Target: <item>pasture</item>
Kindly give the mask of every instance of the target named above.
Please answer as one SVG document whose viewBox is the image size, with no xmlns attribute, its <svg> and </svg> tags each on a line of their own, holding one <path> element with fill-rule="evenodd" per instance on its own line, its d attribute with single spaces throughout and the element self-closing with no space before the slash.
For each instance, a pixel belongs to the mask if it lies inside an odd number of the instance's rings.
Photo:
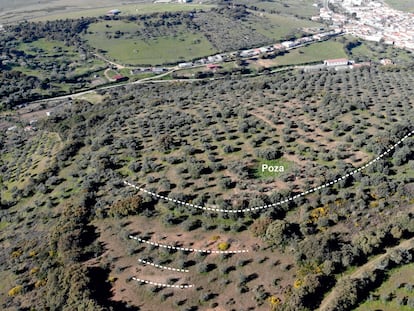
<svg viewBox="0 0 414 311">
<path fill-rule="evenodd" d="M 115 61 L 128 65 L 158 65 L 178 62 L 210 55 L 215 53 L 216 51 L 203 35 L 198 33 L 193 33 L 187 30 L 182 26 L 175 27 L 173 35 L 166 34 L 147 38 L 139 34 L 143 26 L 133 23 L 122 21 L 104 21 L 93 24 L 89 27 L 88 32 L 85 36 L 91 46 L 96 49 L 105 51 L 105 56 Z M 120 37 L 115 36 L 117 32 L 121 32 L 125 34 Z"/>
</svg>

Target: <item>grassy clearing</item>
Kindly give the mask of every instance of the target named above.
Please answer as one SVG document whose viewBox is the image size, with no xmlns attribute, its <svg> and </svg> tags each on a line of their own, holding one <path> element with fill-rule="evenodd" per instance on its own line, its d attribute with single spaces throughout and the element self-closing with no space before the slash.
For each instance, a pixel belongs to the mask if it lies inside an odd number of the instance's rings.
<svg viewBox="0 0 414 311">
<path fill-rule="evenodd" d="M 177 36 L 163 36 L 146 39 L 141 38 L 134 33 L 141 31 L 143 26 L 137 24 L 120 21 L 106 21 L 94 24 L 89 27 L 88 33 L 85 37 L 89 42 L 92 47 L 106 51 L 106 56 L 114 60 L 123 64 L 136 65 L 152 65 L 177 62 L 209 55 L 214 54 L 216 51 L 213 47 L 202 34 L 191 33 L 182 26 L 177 27 Z M 118 39 L 112 35 L 119 31 L 126 34 Z"/>
<path fill-rule="evenodd" d="M 284 55 L 276 57 L 272 59 L 258 59 L 250 60 L 248 61 L 250 69 L 256 70 L 262 67 L 265 68 L 271 68 L 281 66 L 297 65 L 302 64 L 321 62 L 326 59 L 339 58 L 348 58 L 348 57 L 343 48 L 343 44 L 336 41 L 332 40 L 331 41 L 327 41 L 313 44 L 306 46 L 287 51 Z"/>
<path fill-rule="evenodd" d="M 292 65 L 308 63 L 320 61 L 327 59 L 342 58 L 346 58 L 347 56 L 345 52 L 341 43 L 334 41 L 326 41 L 324 42 L 316 43 L 308 46 L 292 50 L 282 56 L 275 58 L 275 65 Z"/>
<path fill-rule="evenodd" d="M 259 8 L 259 9 L 263 9 L 269 12 L 276 12 L 278 15 L 283 14 L 293 15 L 303 17 L 310 17 L 318 14 L 318 10 L 313 4 L 316 2 L 312 0 L 283 0 L 261 1 L 243 0 L 239 2 L 245 3 L 248 5 L 253 5 Z"/>
<path fill-rule="evenodd" d="M 161 4 L 148 3 L 144 4 L 130 4 L 126 5 L 118 4 L 115 6 L 121 11 L 123 15 L 131 15 L 146 14 L 158 12 L 165 12 L 188 11 L 197 10 L 202 9 L 207 10 L 215 6 L 214 5 L 200 4 L 177 4 L 173 3 L 169 4 Z M 54 20 L 66 18 L 75 18 L 73 19 L 84 17 L 95 17 L 105 15 L 109 10 L 115 7 L 105 7 L 103 8 L 81 10 L 74 12 L 69 12 L 49 15 L 36 18 L 32 19 L 35 21 L 41 21 Z"/>
<path fill-rule="evenodd" d="M 38 55 L 40 49 L 42 53 L 41 57 L 53 57 L 65 53 L 66 56 L 73 56 L 77 55 L 73 47 L 65 46 L 63 42 L 57 41 L 50 41 L 42 38 L 35 41 L 28 43 L 20 43 L 19 49 L 23 51 L 27 54 L 33 55 L 34 56 Z"/>
<path fill-rule="evenodd" d="M 259 14 L 260 18 L 257 22 L 251 24 L 252 28 L 254 28 L 257 32 L 262 34 L 276 41 L 280 40 L 285 37 L 291 35 L 299 29 L 305 27 L 317 27 L 322 24 L 306 20 L 274 14 L 264 13 Z"/>
<path fill-rule="evenodd" d="M 80 61 L 79 53 L 71 46 L 67 46 L 62 42 L 41 38 L 41 39 L 28 43 L 22 43 L 18 46 L 18 50 L 22 51 L 26 54 L 35 57 L 44 66 L 33 68 L 28 65 L 24 65 L 14 66 L 14 69 L 22 72 L 25 74 L 35 76 L 41 78 L 50 78 L 51 73 L 56 64 L 70 64 L 68 68 L 70 68 L 67 73 L 69 75 L 75 75 L 75 76 L 87 74 L 89 72 L 94 71 L 106 66 L 105 62 L 101 60 L 95 59 Z M 59 84 L 58 87 L 62 88 L 63 84 Z"/>
<path fill-rule="evenodd" d="M 97 104 L 101 103 L 105 97 L 105 96 L 97 94 L 98 93 L 90 93 L 83 95 L 79 98 L 86 100 L 90 102 L 90 103 Z"/>
<path fill-rule="evenodd" d="M 396 48 L 390 45 L 382 45 L 372 42 L 362 41 L 360 45 L 356 47 L 351 50 L 351 55 L 353 59 L 357 60 L 366 61 L 366 60 L 379 61 L 384 58 L 389 58 L 396 62 L 408 62 L 412 61 L 413 57 L 412 53 L 408 51 Z"/>
</svg>

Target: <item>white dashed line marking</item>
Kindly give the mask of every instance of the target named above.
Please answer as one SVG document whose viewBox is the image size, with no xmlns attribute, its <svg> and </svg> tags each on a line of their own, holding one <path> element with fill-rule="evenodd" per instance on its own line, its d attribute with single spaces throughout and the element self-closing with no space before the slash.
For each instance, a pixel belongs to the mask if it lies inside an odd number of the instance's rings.
<svg viewBox="0 0 414 311">
<path fill-rule="evenodd" d="M 246 250 L 235 250 L 221 251 L 217 251 L 202 249 L 194 249 L 190 248 L 176 247 L 169 245 L 160 244 L 155 242 L 144 240 L 140 238 L 129 235 L 129 238 L 132 239 L 136 240 L 140 242 L 155 246 L 164 248 L 173 249 L 184 251 L 198 252 L 201 253 L 218 253 L 222 254 L 229 253 L 246 253 L 250 251 Z"/>
<path fill-rule="evenodd" d="M 169 267 L 160 265 L 149 262 L 142 259 L 138 259 L 138 261 L 146 265 L 150 265 L 161 269 L 173 271 L 182 272 L 188 273 L 189 271 L 190 270 L 182 269 L 173 268 Z"/>
<path fill-rule="evenodd" d="M 194 285 L 174 285 L 162 283 L 159 283 L 146 280 L 140 279 L 141 278 L 132 277 L 132 279 L 138 282 L 144 283 L 152 285 L 159 287 L 177 288 L 183 289 L 190 288 L 194 287 Z"/>
<path fill-rule="evenodd" d="M 305 195 L 319 190 L 332 185 L 339 182 L 347 177 L 351 176 L 370 166 L 393 150 L 406 139 L 412 135 L 414 131 L 411 131 L 391 147 L 371 161 L 361 167 L 354 170 L 348 173 L 341 177 L 334 180 L 313 188 L 289 198 L 280 201 L 272 204 L 236 210 L 232 209 L 225 209 L 215 208 L 192 204 L 160 195 L 137 186 L 127 181 L 124 181 L 124 184 L 131 187 L 143 192 L 147 193 L 152 196 L 165 200 L 186 206 L 189 206 L 207 211 L 217 212 L 232 213 L 239 213 L 252 211 L 259 210 L 283 204 Z"/>
</svg>

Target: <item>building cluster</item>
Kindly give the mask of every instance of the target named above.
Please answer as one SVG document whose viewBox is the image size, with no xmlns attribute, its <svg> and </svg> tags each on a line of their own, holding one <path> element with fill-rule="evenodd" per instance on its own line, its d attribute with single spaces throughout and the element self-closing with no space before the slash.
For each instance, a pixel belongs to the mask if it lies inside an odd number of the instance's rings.
<svg viewBox="0 0 414 311">
<path fill-rule="evenodd" d="M 377 0 L 331 0 L 330 2 L 336 5 L 340 5 L 343 11 L 342 13 L 336 13 L 330 10 L 327 6 L 320 9 L 320 13 L 319 18 L 325 20 L 330 20 L 335 27 L 340 27 L 344 32 L 366 40 L 379 42 L 381 41 L 387 44 L 391 44 L 397 47 L 414 51 L 414 14 L 400 11 L 391 8 L 387 5 Z"/>
<path fill-rule="evenodd" d="M 347 59 L 348 58 L 341 58 L 337 59 L 330 59 L 324 60 L 322 64 L 310 65 L 297 67 L 300 68 L 305 72 L 308 72 L 326 70 L 333 70 L 338 71 L 350 69 L 350 70 L 356 68 L 369 67 L 371 66 L 371 62 L 364 62 L 356 63 L 355 61 Z"/>
<path fill-rule="evenodd" d="M 32 132 L 37 131 L 37 126 L 36 128 L 37 120 L 35 119 L 31 119 L 27 125 L 23 128 L 24 132 Z M 14 125 L 12 126 L 7 128 L 6 131 L 7 132 L 13 132 L 18 130 L 18 126 Z"/>
<path fill-rule="evenodd" d="M 130 70 L 130 73 L 133 75 L 146 73 L 150 73 L 159 74 L 167 72 L 169 69 L 170 68 L 162 67 L 138 67 L 140 68 L 135 68 Z"/>
<path fill-rule="evenodd" d="M 313 43 L 326 40 L 334 36 L 342 34 L 342 30 L 338 29 L 334 29 L 326 32 L 314 34 L 314 35 L 304 37 L 294 40 L 285 41 L 278 43 L 261 47 L 250 49 L 219 54 L 196 60 L 192 62 L 187 62 L 179 63 L 178 66 L 180 68 L 190 68 L 196 66 L 211 64 L 215 64 L 236 59 L 237 58 L 249 58 L 261 55 L 270 55 L 302 46 Z"/>
</svg>

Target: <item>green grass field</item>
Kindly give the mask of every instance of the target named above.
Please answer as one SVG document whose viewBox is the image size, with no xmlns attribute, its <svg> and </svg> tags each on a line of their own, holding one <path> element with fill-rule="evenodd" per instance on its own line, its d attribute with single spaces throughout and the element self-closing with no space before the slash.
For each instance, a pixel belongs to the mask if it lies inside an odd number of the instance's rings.
<svg viewBox="0 0 414 311">
<path fill-rule="evenodd" d="M 351 50 L 352 58 L 356 60 L 366 60 L 379 61 L 384 58 L 389 58 L 398 63 L 399 61 L 406 62 L 411 62 L 413 58 L 413 54 L 408 51 L 396 48 L 390 45 L 378 46 L 376 43 L 367 41 L 362 41 L 362 44 L 356 47 Z"/>
<path fill-rule="evenodd" d="M 85 37 L 93 48 L 106 51 L 105 56 L 124 65 L 157 65 L 169 63 L 174 63 L 191 59 L 210 55 L 216 52 L 214 48 L 202 34 L 191 33 L 182 26 L 178 27 L 176 36 L 162 36 L 141 40 L 133 34 L 141 29 L 141 25 L 120 21 L 106 21 L 93 24 L 88 28 L 88 33 Z M 113 35 L 117 30 L 129 34 L 119 38 L 112 36 L 109 40 L 106 33 Z M 107 24 L 112 28 L 106 28 Z"/>
<path fill-rule="evenodd" d="M 166 4 L 156 4 L 152 3 L 140 4 L 130 4 L 124 5 L 121 3 L 117 4 L 114 4 L 114 7 L 109 7 L 93 9 L 82 10 L 49 15 L 36 18 L 32 19 L 35 21 L 40 21 L 53 20 L 65 18 L 97 17 L 98 16 L 104 15 L 111 9 L 116 8 L 120 10 L 122 15 L 132 15 L 145 14 L 157 12 L 167 12 L 186 11 L 190 11 L 199 9 L 203 9 L 207 10 L 215 6 L 211 5 L 203 4 L 180 4 L 176 3 Z"/>
<path fill-rule="evenodd" d="M 325 41 L 300 48 L 291 50 L 287 54 L 275 58 L 275 65 L 292 65 L 308 63 L 322 61 L 325 59 L 346 58 L 347 56 L 345 52 L 341 43 L 334 41 Z"/>
<path fill-rule="evenodd" d="M 312 0 L 274 0 L 270 1 L 244 0 L 237 1 L 244 3 L 248 5 L 253 5 L 261 9 L 263 9 L 269 12 L 272 11 L 277 12 L 278 15 L 282 14 L 295 15 L 303 17 L 309 17 L 318 14 L 318 9 L 312 5 L 316 2 Z"/>
<path fill-rule="evenodd" d="M 250 24 L 257 32 L 277 41 L 292 33 L 296 31 L 300 28 L 307 27 L 317 27 L 322 24 L 306 20 L 299 19 L 294 17 L 290 17 L 274 14 L 263 13 L 257 17 L 257 22 Z"/>
<path fill-rule="evenodd" d="M 398 10 L 400 10 L 406 12 L 414 12 L 414 2 L 410 0 L 385 0 L 386 3 L 390 6 Z"/>
</svg>

